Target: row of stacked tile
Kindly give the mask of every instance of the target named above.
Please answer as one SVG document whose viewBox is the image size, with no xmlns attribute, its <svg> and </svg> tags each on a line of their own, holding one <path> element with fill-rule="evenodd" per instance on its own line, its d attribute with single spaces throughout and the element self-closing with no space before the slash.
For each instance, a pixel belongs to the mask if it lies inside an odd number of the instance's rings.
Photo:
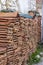
<svg viewBox="0 0 43 65">
<path fill-rule="evenodd" d="M 7 59 L 6 48 L 4 48 L 0 47 L 0 65 L 7 65 Z"/>
<path fill-rule="evenodd" d="M 35 51 L 37 46 L 37 42 L 39 42 L 41 37 L 40 35 L 42 33 L 40 31 L 41 31 L 41 20 L 40 17 L 39 18 L 35 17 L 34 19 L 28 19 L 28 18 L 20 17 L 20 16 L 16 16 L 16 17 L 3 17 L 3 18 L 0 18 L 0 47 L 2 47 L 3 49 L 6 48 L 6 52 L 4 52 L 4 54 L 0 54 L 3 55 L 5 58 L 2 59 L 0 58 L 1 59 L 1 62 L 0 63 L 2 62 L 2 65 L 6 65 L 7 64 L 7 65 L 26 65 L 26 62 L 28 59 L 31 53 L 36 51 Z M 5 54 L 7 54 L 5 55 Z M 4 59 L 4 61 L 3 60 Z M 1 56 L 0 57 L 1 57 Z M 0 65 L 1 65 L 1 64 Z"/>
<path fill-rule="evenodd" d="M 38 32 L 38 42 L 42 41 L 41 40 L 41 16 L 39 16 L 38 19 L 38 28 L 37 26 Z"/>
<path fill-rule="evenodd" d="M 6 23 L 7 25 L 7 20 L 6 20 L 2 18 L 0 18 L 0 65 L 7 65 L 7 47 L 6 49 L 7 44 L 5 43 L 9 42 L 7 40 L 7 28 Z"/>
</svg>

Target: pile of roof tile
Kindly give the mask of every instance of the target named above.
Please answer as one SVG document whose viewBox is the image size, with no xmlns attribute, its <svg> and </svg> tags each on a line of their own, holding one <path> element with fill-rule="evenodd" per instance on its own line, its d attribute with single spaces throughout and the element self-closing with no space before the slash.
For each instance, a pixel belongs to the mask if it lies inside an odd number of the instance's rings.
<svg viewBox="0 0 43 65">
<path fill-rule="evenodd" d="M 41 40 L 41 16 L 39 16 L 38 19 L 38 42 L 42 41 Z"/>
<path fill-rule="evenodd" d="M 7 59 L 6 48 L 4 48 L 0 47 L 0 65 L 6 65 L 7 63 Z"/>
<path fill-rule="evenodd" d="M 4 55 L 3 55 L 5 57 L 2 65 L 4 64 L 5 65 L 7 64 L 7 65 L 26 65 L 26 62 L 28 60 L 28 58 L 32 52 L 35 52 L 37 46 L 37 43 L 40 39 L 39 40 L 41 33 L 40 31 L 41 30 L 41 22 L 40 19 L 36 17 L 33 19 L 26 18 L 21 16 L 17 16 L 17 13 L 15 12 L 14 14 L 16 15 L 13 15 L 13 14 L 12 15 L 10 14 L 10 15 L 8 15 L 5 13 L 5 15 L 3 15 L 3 17 L 0 17 L 0 47 L 3 47 L 3 49 L 6 48 L 6 53 L 5 53 L 5 50 L 4 50 Z M 4 60 L 7 59 L 7 62 Z M 7 56 L 5 54 L 7 54 Z M 40 30 L 37 29 L 40 29 Z M 1 16 L 1 15 L 0 15 Z M 6 15 L 7 15 L 7 16 Z M 0 53 L 1 53 L 1 52 Z M 1 54 L 2 55 L 2 54 Z M 1 56 L 0 57 L 1 57 Z M 2 60 L 1 60 L 2 61 Z M 4 64 L 5 63 L 5 64 Z"/>
</svg>

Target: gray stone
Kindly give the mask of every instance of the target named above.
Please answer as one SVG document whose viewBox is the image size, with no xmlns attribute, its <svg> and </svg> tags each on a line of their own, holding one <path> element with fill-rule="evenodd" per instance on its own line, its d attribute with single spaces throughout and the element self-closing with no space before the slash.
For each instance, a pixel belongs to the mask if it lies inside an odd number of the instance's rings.
<svg viewBox="0 0 43 65">
<path fill-rule="evenodd" d="M 43 56 L 43 52 L 40 52 L 40 56 Z"/>
<path fill-rule="evenodd" d="M 40 59 L 42 60 L 38 63 L 33 65 L 43 65 L 43 58 Z"/>
</svg>

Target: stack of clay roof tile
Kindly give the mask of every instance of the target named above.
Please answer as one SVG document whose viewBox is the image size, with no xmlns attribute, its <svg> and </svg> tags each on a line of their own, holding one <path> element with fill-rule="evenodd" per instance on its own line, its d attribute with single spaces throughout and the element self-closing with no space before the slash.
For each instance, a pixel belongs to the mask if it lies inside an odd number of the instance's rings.
<svg viewBox="0 0 43 65">
<path fill-rule="evenodd" d="M 34 19 L 22 18 L 20 19 L 22 30 L 24 33 L 25 34 L 21 36 L 24 36 L 25 39 L 23 40 L 25 45 L 25 42 L 28 46 L 29 44 L 29 49 L 31 50 L 35 44 L 36 42 L 35 43 L 35 38 L 34 34 L 35 36 L 36 26 L 34 26 L 38 24 L 35 23 L 35 19 L 33 20 Z"/>
<path fill-rule="evenodd" d="M 13 31 L 12 31 L 13 28 L 12 28 L 12 23 L 11 22 L 12 22 L 13 16 L 12 16 L 13 15 L 13 12 L 12 15 L 10 15 L 11 17 L 10 18 L 8 13 L 5 14 L 5 13 L 2 13 L 2 14 L 0 13 L 1 15 L 0 15 L 0 24 L 1 26 L 0 26 L 0 35 L 2 36 L 0 38 L 1 41 L 0 41 L 0 47 L 6 47 L 7 48 L 7 65 L 14 65 L 13 57 L 14 58 L 14 53 L 13 53 L 13 40 L 12 39 L 14 39 L 12 38 L 13 35 L 12 34 Z M 6 14 L 8 14 L 6 15 Z M 8 15 L 8 16 L 7 16 Z M 15 16 L 15 15 L 14 16 Z M 11 24 L 10 24 L 11 23 Z"/>
<path fill-rule="evenodd" d="M 7 59 L 6 48 L 4 48 L 0 47 L 0 65 L 6 65 L 7 63 Z"/>
<path fill-rule="evenodd" d="M 13 45 L 14 47 L 13 38 L 13 23 L 14 25 L 13 21 L 13 17 L 11 20 L 9 17 L 9 21 L 8 28 L 7 37 L 9 41 L 7 42 L 9 42 L 7 47 L 7 51 L 8 61 L 8 65 L 14 65 L 14 52 Z"/>
<path fill-rule="evenodd" d="M 4 46 L 6 46 L 8 41 L 7 40 L 7 20 L 3 18 L 0 18 L 0 46 L 6 47 Z"/>
<path fill-rule="evenodd" d="M 40 38 L 40 33 L 38 38 L 38 33 L 41 31 L 38 31 L 38 18 L 37 17 L 33 19 L 26 18 L 19 16 L 17 16 L 17 12 L 13 13 L 8 13 L 10 14 L 6 13 L 4 14 L 6 15 L 2 14 L 0 16 L 1 16 L 0 19 L 0 47 L 6 47 L 7 49 L 7 53 L 6 51 L 7 55 L 7 58 L 6 56 L 7 60 L 7 65 L 26 65 L 26 61 L 27 61 L 30 54 L 35 51 L 37 44 L 39 36 Z M 40 26 L 39 24 L 39 29 L 41 29 L 40 25 L 41 25 L 39 22 Z M 14 16 L 14 14 L 15 14 L 15 15 Z"/>
<path fill-rule="evenodd" d="M 41 16 L 38 16 L 38 42 L 42 41 L 41 40 Z"/>
</svg>

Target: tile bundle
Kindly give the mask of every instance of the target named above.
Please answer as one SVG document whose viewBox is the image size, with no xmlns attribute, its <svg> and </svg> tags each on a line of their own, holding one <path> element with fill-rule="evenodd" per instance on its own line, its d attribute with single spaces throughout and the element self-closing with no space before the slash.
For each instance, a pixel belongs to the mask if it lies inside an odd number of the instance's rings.
<svg viewBox="0 0 43 65">
<path fill-rule="evenodd" d="M 4 48 L 0 47 L 0 65 L 6 65 L 7 63 L 7 59 L 6 48 Z"/>
<path fill-rule="evenodd" d="M 37 46 L 37 42 L 39 42 L 41 40 L 41 17 L 35 17 L 34 19 L 24 18 L 24 17 L 18 16 L 16 12 L 14 14 L 16 15 L 13 15 L 13 14 L 11 15 L 11 12 L 10 15 L 8 15 L 5 13 L 5 15 L 3 15 L 3 17 L 0 17 L 0 47 L 2 47 L 3 48 L 2 51 L 4 52 L 4 54 L 1 54 L 2 53 L 0 49 L 0 53 L 1 55 L 0 55 L 0 59 L 1 59 L 0 65 L 26 65 L 27 61 L 29 57 L 32 52 L 35 52 Z M 4 58 L 4 61 L 3 61 L 3 58 Z M 4 50 L 6 48 L 6 50 Z M 4 57 L 5 57 L 5 58 Z M 2 63 L 1 63 L 2 62 Z M 5 64 L 4 64 L 5 63 Z"/>
</svg>

